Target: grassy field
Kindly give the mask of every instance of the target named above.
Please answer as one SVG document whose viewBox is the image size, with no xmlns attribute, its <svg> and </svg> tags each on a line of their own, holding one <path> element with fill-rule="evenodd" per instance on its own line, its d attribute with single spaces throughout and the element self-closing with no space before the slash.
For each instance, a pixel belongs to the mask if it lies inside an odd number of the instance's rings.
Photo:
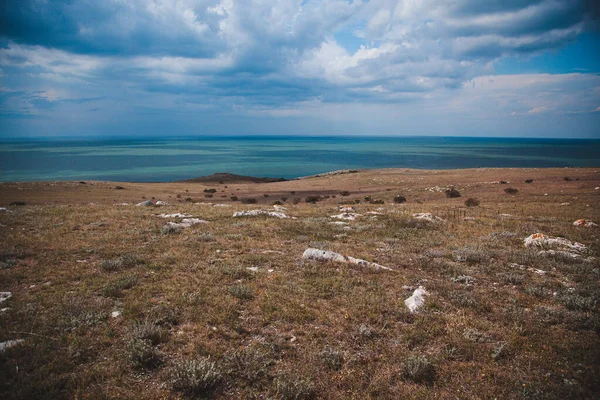
<svg viewBox="0 0 600 400">
<path fill-rule="evenodd" d="M 390 169 L 272 183 L 173 183 L 49 182 L 0 184 L 0 226 L 0 290 L 13 296 L 0 304 L 0 341 L 25 340 L 0 352 L 0 399 L 113 399 L 239 398 L 256 399 L 538 399 L 595 398 L 600 391 L 600 228 L 573 226 L 573 221 L 582 218 L 600 223 L 600 173 L 593 169 L 488 169 L 441 171 L 396 170 Z M 582 243 L 588 250 L 574 258 L 563 253 L 545 254 L 523 245 L 524 238 L 537 232 Z M 302 260 L 303 251 L 309 247 L 332 251 L 391 267 L 393 271 L 373 271 L 348 264 Z M 280 219 L 266 216 L 233 218 L 234 211 L 271 210 L 274 202 L 282 203 L 291 219 Z M 157 217 L 162 213 L 183 213 L 208 221 L 186 228 L 164 228 L 167 222 L 181 219 Z M 421 312 L 411 314 L 403 302 L 421 285 L 430 293 Z M 351 205 L 360 216 L 344 225 L 332 223 L 341 205 Z M 438 224 L 418 221 L 412 213 L 427 212 L 446 220 Z M 135 207 L 142 200 L 167 201 L 167 207 Z M 454 187 L 461 197 L 447 197 L 444 190 Z M 399 194 L 407 199 L 403 204 L 393 202 Z"/>
</svg>

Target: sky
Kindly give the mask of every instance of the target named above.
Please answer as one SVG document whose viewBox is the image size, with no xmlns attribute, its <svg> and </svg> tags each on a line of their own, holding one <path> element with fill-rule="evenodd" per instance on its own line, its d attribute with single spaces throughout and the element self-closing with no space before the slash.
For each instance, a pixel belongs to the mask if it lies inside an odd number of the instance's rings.
<svg viewBox="0 0 600 400">
<path fill-rule="evenodd" d="M 319 135 L 556 137 L 600 139 L 600 3 L 592 0 L 229 0 L 1 0 L 0 5 L 0 138 L 75 136 L 79 137 L 229 135 Z"/>
</svg>

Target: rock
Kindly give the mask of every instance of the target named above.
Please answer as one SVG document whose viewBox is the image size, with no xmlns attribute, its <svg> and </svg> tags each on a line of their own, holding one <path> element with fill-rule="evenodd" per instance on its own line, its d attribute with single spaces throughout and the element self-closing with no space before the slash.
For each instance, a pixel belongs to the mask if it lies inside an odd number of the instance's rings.
<svg viewBox="0 0 600 400">
<path fill-rule="evenodd" d="M 6 307 L 1 309 L 0 308 L 0 313 L 4 313 L 9 311 L 10 310 L 12 309 L 10 307 Z"/>
<path fill-rule="evenodd" d="M 563 202 L 565 203 L 561 203 L 560 206 L 568 206 L 572 203 L 568 202 Z"/>
<path fill-rule="evenodd" d="M 10 340 L 3 342 L 0 343 L 0 352 L 2 352 L 9 348 L 13 347 L 25 341 L 22 339 L 18 339 L 16 340 Z"/>
<path fill-rule="evenodd" d="M 116 311 L 111 312 L 111 317 L 113 318 L 117 318 L 122 315 L 121 311 L 116 310 Z"/>
<path fill-rule="evenodd" d="M 138 206 L 152 206 L 155 204 L 152 201 L 148 200 L 141 202 L 135 205 Z"/>
<path fill-rule="evenodd" d="M 537 247 L 546 249 L 550 248 L 567 249 L 571 252 L 573 251 L 577 253 L 583 253 L 587 251 L 587 247 L 580 243 L 576 242 L 572 242 L 564 238 L 560 237 L 555 237 L 547 236 L 541 233 L 535 233 L 524 239 L 524 243 L 525 247 Z"/>
<path fill-rule="evenodd" d="M 164 201 L 160 201 L 160 200 L 156 202 L 155 205 L 158 206 L 164 206 L 168 205 L 168 203 Z"/>
<path fill-rule="evenodd" d="M 233 217 L 258 216 L 263 215 L 283 219 L 291 218 L 288 215 L 282 212 L 278 212 L 258 210 L 250 210 L 248 211 L 241 211 L 233 213 Z"/>
<path fill-rule="evenodd" d="M 6 301 L 12 297 L 12 292 L 0 292 L 0 303 L 2 303 Z"/>
<path fill-rule="evenodd" d="M 213 207 L 231 207 L 231 205 L 227 204 L 214 204 Z"/>
<path fill-rule="evenodd" d="M 370 212 L 366 212 L 366 214 L 371 215 L 377 216 L 378 215 L 384 215 L 383 213 L 374 211 L 368 211 Z"/>
<path fill-rule="evenodd" d="M 246 269 L 256 273 L 259 270 L 258 267 L 247 267 Z"/>
<path fill-rule="evenodd" d="M 595 190 L 600 190 L 600 187 L 595 187 L 594 191 Z"/>
<path fill-rule="evenodd" d="M 388 267 L 382 266 L 378 264 L 366 261 L 361 259 L 357 259 L 352 257 L 344 256 L 338 253 L 330 251 L 316 249 L 314 248 L 309 248 L 304 251 L 302 258 L 312 260 L 323 262 L 329 261 L 336 262 L 346 263 L 377 270 L 387 270 L 392 271 L 392 269 Z"/>
<path fill-rule="evenodd" d="M 170 226 L 178 228 L 187 228 L 195 225 L 204 223 L 208 223 L 208 221 L 199 219 L 197 218 L 183 218 L 180 223 L 172 222 L 168 222 L 165 226 Z"/>
<path fill-rule="evenodd" d="M 157 215 L 158 217 L 163 218 L 188 218 L 192 217 L 192 215 L 186 214 L 176 213 L 172 213 L 174 214 L 161 214 Z"/>
<path fill-rule="evenodd" d="M 574 227 L 575 226 L 592 227 L 598 226 L 597 225 L 597 224 L 591 221 L 583 219 L 579 219 L 573 222 Z"/>
<path fill-rule="evenodd" d="M 430 294 L 421 286 L 415 290 L 411 296 L 404 301 L 405 304 L 411 313 L 416 313 L 425 303 L 425 296 Z"/>
<path fill-rule="evenodd" d="M 0 207 L 0 212 L 10 212 L 10 210 L 8 210 L 8 209 L 4 207 Z"/>
<path fill-rule="evenodd" d="M 349 212 L 345 212 L 340 214 L 331 216 L 329 217 L 338 219 L 347 220 L 351 220 L 351 221 L 355 220 L 359 217 L 363 215 Z"/>
<path fill-rule="evenodd" d="M 430 213 L 414 213 L 413 216 L 414 219 L 431 223 L 436 224 L 444 223 L 446 221 L 445 220 Z"/>
<path fill-rule="evenodd" d="M 340 206 L 339 209 L 340 212 L 343 213 L 354 213 L 355 211 L 353 207 L 349 206 Z"/>
<path fill-rule="evenodd" d="M 510 214 L 499 214 L 500 217 L 505 218 L 512 218 L 512 215 Z"/>
<path fill-rule="evenodd" d="M 280 212 L 287 211 L 287 208 L 284 207 L 280 205 L 275 205 L 273 206 L 276 211 L 282 211 Z"/>
<path fill-rule="evenodd" d="M 346 226 L 350 225 L 346 222 L 340 221 L 332 221 L 334 222 L 329 222 L 330 224 L 338 226 Z"/>
<path fill-rule="evenodd" d="M 580 255 L 571 252 L 565 251 L 547 250 L 543 250 L 538 253 L 538 254 L 544 256 L 560 256 L 573 259 L 577 259 L 580 258 Z"/>
</svg>

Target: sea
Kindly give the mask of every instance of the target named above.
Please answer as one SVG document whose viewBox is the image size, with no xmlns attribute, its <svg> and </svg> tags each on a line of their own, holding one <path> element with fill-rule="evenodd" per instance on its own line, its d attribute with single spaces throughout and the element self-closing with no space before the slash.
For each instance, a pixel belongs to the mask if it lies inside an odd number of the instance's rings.
<svg viewBox="0 0 600 400">
<path fill-rule="evenodd" d="M 289 136 L 267 137 L 229 137 L 150 138 L 36 139 L 0 141 L 0 181 L 95 180 L 138 182 L 166 182 L 198 177 L 223 172 L 260 177 L 284 178 L 288 179 L 342 169 L 408 168 L 421 169 L 447 169 L 489 167 L 600 167 L 600 139 L 526 139 L 504 138 L 426 137 L 307 137 Z"/>
</svg>

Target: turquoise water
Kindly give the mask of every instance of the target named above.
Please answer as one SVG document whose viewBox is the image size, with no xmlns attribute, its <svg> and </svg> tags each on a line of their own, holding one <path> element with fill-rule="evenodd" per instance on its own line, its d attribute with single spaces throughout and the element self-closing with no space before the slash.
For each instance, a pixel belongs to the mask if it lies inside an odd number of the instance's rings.
<svg viewBox="0 0 600 400">
<path fill-rule="evenodd" d="M 392 138 L 354 137 L 234 137 L 221 138 L 206 137 L 199 138 L 52 140 L 7 141 L 0 143 L 0 181 L 65 180 L 102 180 L 156 182 L 171 181 L 224 172 L 255 176 L 292 178 L 341 169 L 388 168 L 448 169 L 482 167 L 600 167 L 600 140 L 415 137 Z"/>
</svg>

